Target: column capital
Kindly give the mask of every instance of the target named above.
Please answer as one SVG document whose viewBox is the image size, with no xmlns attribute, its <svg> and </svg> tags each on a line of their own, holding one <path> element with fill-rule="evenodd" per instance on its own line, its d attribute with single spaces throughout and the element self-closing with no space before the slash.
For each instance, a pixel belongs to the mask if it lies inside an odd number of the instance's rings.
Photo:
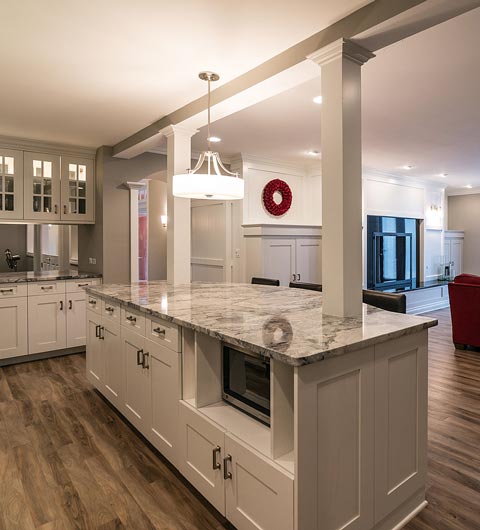
<svg viewBox="0 0 480 530">
<path fill-rule="evenodd" d="M 169 125 L 158 132 L 166 137 L 177 136 L 186 138 L 190 138 L 198 132 L 200 132 L 196 129 L 191 129 L 177 125 Z"/>
<path fill-rule="evenodd" d="M 306 57 L 321 66 L 323 66 L 339 58 L 345 58 L 361 66 L 366 63 L 369 59 L 375 57 L 375 54 L 350 40 L 342 38 L 318 50 Z"/>
<path fill-rule="evenodd" d="M 124 183 L 124 186 L 130 190 L 139 190 L 144 188 L 148 185 L 144 182 L 136 182 L 128 181 Z"/>
</svg>

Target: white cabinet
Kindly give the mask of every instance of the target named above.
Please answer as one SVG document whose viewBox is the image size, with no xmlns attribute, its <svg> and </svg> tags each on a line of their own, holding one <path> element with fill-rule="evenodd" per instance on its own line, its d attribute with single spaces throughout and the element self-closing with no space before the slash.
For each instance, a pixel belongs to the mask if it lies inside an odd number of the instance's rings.
<svg viewBox="0 0 480 530">
<path fill-rule="evenodd" d="M 80 222 L 92 222 L 94 219 L 94 166 L 92 160 L 62 156 L 61 165 L 61 220 Z"/>
<path fill-rule="evenodd" d="M 180 357 L 178 353 L 169 349 L 150 340 L 146 339 L 145 348 L 149 354 L 149 369 L 150 373 L 149 390 L 149 424 L 148 437 L 151 442 L 170 462 L 177 464 L 178 445 L 179 401 L 181 397 L 180 366 Z"/>
<path fill-rule="evenodd" d="M 213 422 L 202 416 L 186 403 L 180 402 L 180 469 L 182 473 L 189 481 L 219 512 L 225 515 L 225 492 L 223 472 L 224 444 L 224 437 L 225 431 Z"/>
<path fill-rule="evenodd" d="M 122 327 L 121 332 L 121 338 L 125 371 L 125 393 L 124 397 L 125 415 L 130 422 L 142 432 L 146 432 L 148 425 L 149 401 L 149 356 L 145 349 L 145 338 L 132 331 L 126 329 Z"/>
<path fill-rule="evenodd" d="M 31 220 L 57 221 L 61 219 L 60 208 L 60 197 L 61 193 L 60 184 L 60 157 L 56 155 L 49 155 L 41 153 L 24 152 L 24 218 Z"/>
<path fill-rule="evenodd" d="M 294 497 L 293 485 L 294 481 L 286 472 L 275 466 L 264 457 L 254 452 L 231 434 L 225 433 L 225 459 L 223 465 L 228 467 L 224 470 L 225 477 L 226 501 L 226 518 L 237 528 L 243 530 L 258 530 L 259 528 L 267 530 L 292 530 L 294 525 L 293 501 Z"/>
<path fill-rule="evenodd" d="M 104 354 L 100 337 L 101 325 L 102 320 L 100 316 L 92 311 L 87 311 L 86 320 L 87 335 L 86 346 L 86 364 L 87 378 L 96 388 L 100 390 L 103 384 L 105 365 Z"/>
<path fill-rule="evenodd" d="M 446 263 L 453 262 L 454 274 L 458 275 L 463 273 L 464 236 L 464 231 L 450 230 L 444 232 L 444 254 Z"/>
<path fill-rule="evenodd" d="M 86 305 L 86 297 L 85 292 L 78 292 L 74 293 L 66 293 L 66 332 L 67 340 L 66 347 L 68 348 L 86 345 L 86 323 L 85 319 Z"/>
<path fill-rule="evenodd" d="M 57 350 L 66 348 L 65 294 L 50 294 L 46 295 L 30 296 L 28 300 L 28 320 L 29 354 L 34 354 L 44 352 Z"/>
<path fill-rule="evenodd" d="M 124 398 L 124 365 L 122 351 L 121 334 L 119 326 L 112 325 L 108 322 L 103 321 L 100 331 L 100 339 L 102 350 L 101 354 L 104 364 L 103 382 L 104 394 L 118 409 L 123 410 Z"/>
<path fill-rule="evenodd" d="M 322 248 L 321 227 L 292 227 L 280 225 L 261 225 L 263 226 L 244 227 L 246 258 L 246 280 L 250 282 L 251 276 L 266 277 L 280 280 L 280 285 L 287 286 L 293 281 L 321 284 Z"/>
<path fill-rule="evenodd" d="M 187 403 L 180 402 L 180 469 L 185 477 L 239 530 L 292 530 L 294 525 L 293 501 L 294 503 L 293 477 L 270 460 L 256 452 Z"/>
<path fill-rule="evenodd" d="M 6 292 L 6 294 L 0 294 L 0 359 L 28 355 L 27 335 L 28 337 L 27 324 L 27 297 L 9 297 L 8 292 L 14 288 L 4 287 L 0 290 Z"/>
<path fill-rule="evenodd" d="M 0 219 L 23 219 L 23 186 L 24 182 L 23 173 L 23 152 L 14 150 L 4 149 L 0 149 Z"/>
</svg>

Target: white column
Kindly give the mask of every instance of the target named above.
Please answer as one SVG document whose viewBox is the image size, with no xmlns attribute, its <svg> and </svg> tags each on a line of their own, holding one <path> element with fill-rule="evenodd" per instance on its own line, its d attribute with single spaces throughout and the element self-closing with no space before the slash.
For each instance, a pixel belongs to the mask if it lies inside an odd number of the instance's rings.
<svg viewBox="0 0 480 530">
<path fill-rule="evenodd" d="M 167 281 L 172 284 L 190 283 L 191 279 L 191 222 L 190 199 L 178 198 L 173 196 L 172 192 L 173 178 L 175 174 L 185 173 L 191 166 L 191 138 L 197 131 L 171 125 L 160 131 L 167 139 L 167 214 L 168 218 L 167 231 Z"/>
<path fill-rule="evenodd" d="M 138 191 L 145 187 L 145 183 L 137 182 L 128 182 L 124 185 L 129 188 L 130 192 L 130 281 L 133 283 L 139 281 L 139 266 L 138 262 L 139 258 L 139 238 Z"/>
<path fill-rule="evenodd" d="M 324 313 L 344 317 L 362 315 L 362 182 L 361 129 L 361 65 L 374 56 L 371 52 L 350 41 L 341 39 L 309 56 L 313 60 L 321 66 L 321 80 L 323 101 L 321 115 L 322 187 L 322 276 Z"/>
</svg>

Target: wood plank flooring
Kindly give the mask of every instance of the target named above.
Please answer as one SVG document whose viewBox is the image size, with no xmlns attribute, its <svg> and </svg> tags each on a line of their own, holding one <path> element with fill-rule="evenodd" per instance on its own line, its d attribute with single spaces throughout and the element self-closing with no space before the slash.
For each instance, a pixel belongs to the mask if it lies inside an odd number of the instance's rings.
<svg viewBox="0 0 480 530">
<path fill-rule="evenodd" d="M 83 354 L 0 368 L 0 530 L 142 529 L 177 530 L 217 530 L 233 528 L 150 446 L 95 392 L 85 379 L 85 360 Z M 440 319 L 440 326 L 432 330 L 430 338 L 430 366 L 428 507 L 406 526 L 407 530 L 480 530 L 480 353 L 454 350 L 450 336 L 450 319 L 448 309 L 431 314 Z"/>
</svg>

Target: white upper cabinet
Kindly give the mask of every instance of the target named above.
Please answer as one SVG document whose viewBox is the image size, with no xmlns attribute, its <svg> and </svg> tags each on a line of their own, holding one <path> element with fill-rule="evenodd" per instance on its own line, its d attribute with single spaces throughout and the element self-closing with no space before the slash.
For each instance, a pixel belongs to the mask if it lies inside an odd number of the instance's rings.
<svg viewBox="0 0 480 530">
<path fill-rule="evenodd" d="M 40 153 L 24 152 L 24 218 L 34 220 L 57 221 L 61 219 L 60 210 L 60 157 L 55 155 L 48 155 Z"/>
<path fill-rule="evenodd" d="M 0 149 L 0 219 L 23 219 L 23 152 L 14 150 Z"/>
<path fill-rule="evenodd" d="M 61 204 L 62 202 L 61 217 L 62 220 L 82 222 L 92 222 L 94 219 L 94 166 L 92 160 L 76 158 L 71 158 L 62 156 L 61 181 Z"/>
</svg>

